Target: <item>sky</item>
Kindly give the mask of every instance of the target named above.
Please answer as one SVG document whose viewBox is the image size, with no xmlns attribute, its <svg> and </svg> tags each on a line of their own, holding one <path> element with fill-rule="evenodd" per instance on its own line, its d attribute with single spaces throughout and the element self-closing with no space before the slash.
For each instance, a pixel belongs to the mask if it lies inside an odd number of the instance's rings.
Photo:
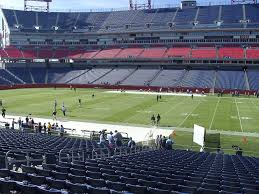
<svg viewBox="0 0 259 194">
<path fill-rule="evenodd" d="M 129 0 L 51 0 L 54 1 L 50 4 L 50 8 L 53 10 L 85 10 L 96 9 L 121 8 L 128 8 L 129 4 Z M 24 4 L 24 0 L 0 0 L 0 5 L 3 7 L 8 8 L 12 8 L 23 9 Z M 180 4 L 180 0 L 152 0 L 152 4 L 157 7 L 163 7 L 170 4 L 170 5 L 179 6 Z M 226 2 L 230 2 L 232 0 L 198 0 L 196 1 L 200 4 L 208 5 L 209 3 L 214 4 L 226 4 Z M 137 0 L 137 1 L 139 3 L 143 3 L 148 1 L 146 0 Z M 133 0 L 134 3 L 136 0 Z"/>
</svg>

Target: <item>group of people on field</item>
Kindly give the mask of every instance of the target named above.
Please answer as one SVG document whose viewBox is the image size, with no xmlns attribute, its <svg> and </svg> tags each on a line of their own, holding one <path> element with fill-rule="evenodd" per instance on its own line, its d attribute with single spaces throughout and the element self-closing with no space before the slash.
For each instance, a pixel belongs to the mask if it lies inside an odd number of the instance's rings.
<svg viewBox="0 0 259 194">
<path fill-rule="evenodd" d="M 157 125 L 157 127 L 160 123 L 161 118 L 160 114 L 159 114 L 155 117 L 154 113 L 151 117 L 151 124 L 153 125 Z"/>
</svg>

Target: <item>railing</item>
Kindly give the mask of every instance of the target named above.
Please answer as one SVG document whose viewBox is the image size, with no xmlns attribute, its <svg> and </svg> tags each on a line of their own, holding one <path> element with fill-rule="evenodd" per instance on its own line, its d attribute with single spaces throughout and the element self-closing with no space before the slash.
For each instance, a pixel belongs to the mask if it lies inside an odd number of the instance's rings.
<svg viewBox="0 0 259 194">
<path fill-rule="evenodd" d="M 90 152 L 90 150 L 84 149 L 62 149 L 61 151 L 60 149 L 59 156 L 59 162 L 62 162 L 63 159 L 67 159 L 65 160 L 73 162 L 76 161 L 85 161 L 85 160 L 87 157 L 86 153 L 89 152 Z M 63 155 L 64 153 L 66 156 L 67 157 L 62 157 Z"/>
<path fill-rule="evenodd" d="M 39 162 L 44 163 L 46 160 L 46 158 L 44 154 L 42 154 L 42 158 L 37 158 L 35 159 L 30 157 L 30 153 L 34 153 L 37 154 L 37 152 L 42 152 L 42 150 L 28 149 L 12 149 L 14 150 L 10 150 L 6 153 L 5 160 L 5 165 L 8 170 L 9 166 L 14 164 L 21 163 L 26 163 L 27 166 L 29 166 L 31 162 Z M 12 153 L 16 154 L 19 153 L 24 154 L 20 156 L 23 156 L 25 153 L 25 159 L 16 159 L 9 156 Z"/>
<path fill-rule="evenodd" d="M 173 149 L 179 149 L 191 151 L 200 151 L 214 153 L 228 154 L 232 155 L 236 155 L 251 156 L 259 157 L 259 151 L 255 152 L 251 151 L 247 151 L 244 149 L 237 149 L 239 148 L 238 146 L 234 146 L 232 149 L 228 148 L 221 148 L 203 147 L 202 151 L 201 148 L 201 146 L 193 145 L 187 145 L 175 144 L 171 147 L 173 147 Z"/>
</svg>

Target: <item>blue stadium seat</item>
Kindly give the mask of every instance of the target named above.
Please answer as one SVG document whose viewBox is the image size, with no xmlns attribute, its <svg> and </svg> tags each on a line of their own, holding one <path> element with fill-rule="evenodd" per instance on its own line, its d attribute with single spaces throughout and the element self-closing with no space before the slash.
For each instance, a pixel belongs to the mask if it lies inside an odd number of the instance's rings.
<svg viewBox="0 0 259 194">
<path fill-rule="evenodd" d="M 84 184 L 76 184 L 70 183 L 68 182 L 66 186 L 67 190 L 68 188 L 69 193 L 87 193 L 88 191 L 88 185 Z"/>
<path fill-rule="evenodd" d="M 120 191 L 125 191 L 126 189 L 126 184 L 125 183 L 115 182 L 110 181 L 106 181 L 106 185 L 109 186 L 107 187 L 113 190 Z"/>
</svg>

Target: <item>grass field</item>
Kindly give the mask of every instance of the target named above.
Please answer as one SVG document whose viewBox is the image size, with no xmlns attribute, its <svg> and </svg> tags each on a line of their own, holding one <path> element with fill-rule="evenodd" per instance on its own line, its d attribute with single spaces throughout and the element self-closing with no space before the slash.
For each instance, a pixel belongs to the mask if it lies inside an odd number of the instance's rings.
<svg viewBox="0 0 259 194">
<path fill-rule="evenodd" d="M 241 132 L 254 132 L 259 133 L 259 100 L 253 97 L 247 98 L 240 97 L 238 98 L 228 97 L 228 96 L 220 98 L 212 96 L 204 97 L 196 97 L 192 100 L 190 97 L 176 96 L 163 96 L 161 102 L 156 103 L 156 95 L 131 94 L 119 93 L 120 94 L 111 93 L 107 93 L 106 90 L 90 89 L 79 89 L 75 92 L 68 89 L 51 89 L 29 89 L 9 90 L 1 91 L 0 98 L 7 110 L 7 114 L 21 115 L 25 116 L 29 114 L 39 117 L 51 117 L 54 105 L 54 100 L 57 99 L 59 111 L 58 112 L 58 117 L 63 118 L 61 111 L 62 102 L 64 102 L 67 109 L 67 115 L 66 119 L 84 121 L 94 121 L 98 122 L 127 124 L 138 125 L 150 125 L 150 117 L 159 113 L 162 117 L 161 122 L 161 127 L 193 128 L 193 124 L 197 124 L 203 126 L 208 129 L 220 131 L 227 131 L 231 135 L 232 131 Z M 183 143 L 189 143 L 183 139 L 191 136 L 191 133 L 185 132 L 181 132 L 185 135 L 179 141 Z M 233 140 L 234 138 L 228 136 L 223 143 Z M 259 147 L 258 136 L 253 143 Z M 82 98 L 82 106 L 79 108 L 78 99 Z M 237 144 L 242 141 L 239 136 L 236 143 Z M 246 149 L 253 150 L 253 146 L 251 146 Z M 96 98 L 91 98 L 94 92 Z"/>
</svg>

